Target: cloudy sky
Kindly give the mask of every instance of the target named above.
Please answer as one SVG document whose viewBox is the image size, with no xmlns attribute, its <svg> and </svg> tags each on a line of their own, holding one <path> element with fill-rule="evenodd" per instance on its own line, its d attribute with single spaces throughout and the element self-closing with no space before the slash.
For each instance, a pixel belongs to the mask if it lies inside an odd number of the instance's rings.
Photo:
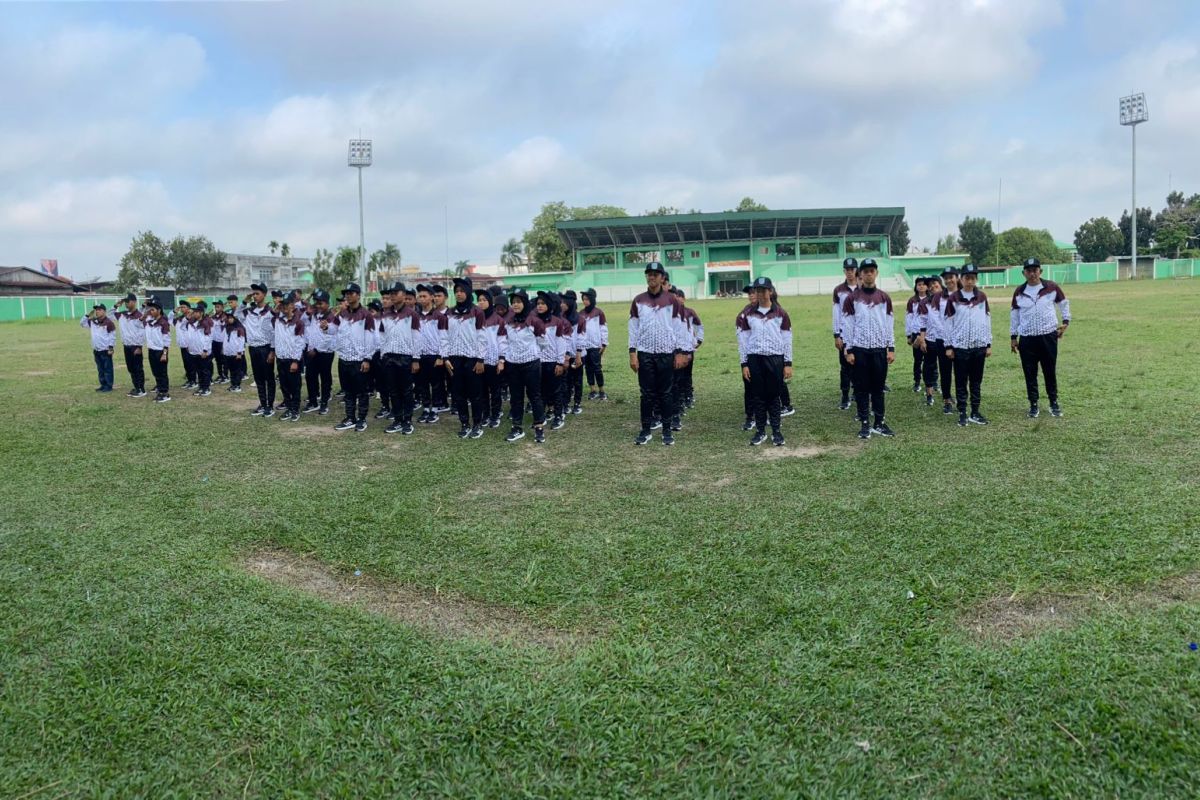
<svg viewBox="0 0 1200 800">
<path fill-rule="evenodd" d="M 634 214 L 664 204 L 719 212 L 748 194 L 774 208 L 904 205 L 915 245 L 931 245 L 967 215 L 994 217 L 1002 179 L 1001 228 L 1030 224 L 1069 240 L 1080 221 L 1096 215 L 1118 216 L 1129 202 L 1129 130 L 1117 125 L 1117 96 L 1145 90 L 1152 120 L 1139 128 L 1139 200 L 1160 207 L 1169 187 L 1200 192 L 1200 4 L 1190 0 L 805 0 L 538 2 L 531 0 L 343 0 L 336 2 L 90 3 L 0 3 L 0 73 L 8 77 L 0 106 L 0 264 L 37 265 L 40 258 L 58 258 L 64 275 L 110 277 L 135 232 L 206 234 L 226 252 L 264 252 L 269 239 L 287 241 L 297 255 L 357 242 L 357 184 L 345 161 L 347 139 L 360 134 L 375 141 L 376 163 L 364 173 L 367 247 L 398 242 L 408 263 L 444 268 L 448 226 L 449 258 L 494 264 L 503 240 L 521 234 L 544 201 L 620 204 Z"/>
</svg>

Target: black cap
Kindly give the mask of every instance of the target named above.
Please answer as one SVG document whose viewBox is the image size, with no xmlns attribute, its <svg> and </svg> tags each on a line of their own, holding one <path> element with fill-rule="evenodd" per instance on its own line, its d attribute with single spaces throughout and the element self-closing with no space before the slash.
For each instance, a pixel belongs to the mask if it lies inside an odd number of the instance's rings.
<svg viewBox="0 0 1200 800">
<path fill-rule="evenodd" d="M 861 271 L 865 269 L 872 268 L 878 270 L 878 266 L 876 262 L 873 258 L 867 258 L 858 264 L 858 270 Z"/>
<path fill-rule="evenodd" d="M 194 310 L 205 311 L 207 310 L 207 303 L 203 300 L 199 300 L 193 308 Z"/>
<path fill-rule="evenodd" d="M 107 310 L 105 304 L 101 303 L 93 304 L 93 310 Z"/>
<path fill-rule="evenodd" d="M 1036 268 L 1041 268 L 1041 264 L 1039 259 L 1035 257 L 1027 258 L 1023 263 L 1023 269 Z"/>
<path fill-rule="evenodd" d="M 857 259 L 853 257 L 846 257 L 843 262 L 843 269 L 856 269 L 857 271 L 859 265 Z"/>
<path fill-rule="evenodd" d="M 582 292 L 580 296 L 589 298 L 594 304 L 596 300 L 597 294 L 596 289 L 590 287 Z"/>
<path fill-rule="evenodd" d="M 430 286 L 426 284 L 416 284 L 415 291 L 419 292 L 423 291 L 428 292 L 433 292 Z"/>
<path fill-rule="evenodd" d="M 383 311 L 383 306 L 380 300 L 373 300 L 368 303 L 367 307 L 371 310 L 378 311 Z"/>
<path fill-rule="evenodd" d="M 536 294 L 536 299 L 541 300 L 546 303 L 551 312 L 557 311 L 558 299 L 557 295 L 553 291 L 539 290 Z"/>
<path fill-rule="evenodd" d="M 281 298 L 285 295 L 281 290 L 277 289 L 273 289 L 270 293 L 271 297 L 276 298 Z"/>
<path fill-rule="evenodd" d="M 745 285 L 742 290 L 743 292 L 748 294 L 752 292 L 754 288 L 752 283 Z"/>
<path fill-rule="evenodd" d="M 490 302 L 494 302 L 495 296 L 491 290 L 486 288 L 473 289 L 474 295 L 478 298 L 485 298 Z"/>
<path fill-rule="evenodd" d="M 328 302 L 330 298 L 329 293 L 323 289 L 318 289 L 313 293 L 312 298 L 313 302 Z"/>
<path fill-rule="evenodd" d="M 943 276 L 958 276 L 959 272 L 955 267 L 949 266 L 944 269 L 941 274 Z"/>
<path fill-rule="evenodd" d="M 448 295 L 446 288 L 440 284 L 434 284 L 430 286 L 431 293 L 436 294 Z"/>
<path fill-rule="evenodd" d="M 468 296 L 472 293 L 473 285 L 471 279 L 464 276 L 460 276 L 452 279 L 452 284 L 456 290 L 461 287 L 465 291 Z"/>
<path fill-rule="evenodd" d="M 235 294 L 229 294 L 226 298 L 227 301 L 237 301 L 239 297 Z"/>
<path fill-rule="evenodd" d="M 219 298 L 215 298 L 212 305 L 216 306 L 220 305 L 223 306 L 225 302 L 225 301 Z"/>
<path fill-rule="evenodd" d="M 978 268 L 972 263 L 968 263 L 962 267 L 961 274 L 963 276 L 970 275 L 974 275 L 978 276 L 979 272 Z"/>
<path fill-rule="evenodd" d="M 572 300 L 577 299 L 578 295 L 573 289 L 567 289 L 563 294 L 563 296 L 572 299 Z"/>
<path fill-rule="evenodd" d="M 361 287 L 357 283 L 351 282 L 343 289 L 344 294 L 355 293 L 361 294 Z"/>
<path fill-rule="evenodd" d="M 685 291 L 677 287 L 673 287 L 672 293 L 682 299 L 686 299 Z"/>
<path fill-rule="evenodd" d="M 289 305 L 293 304 L 297 300 L 296 296 L 292 293 L 288 293 L 280 298 L 280 303 L 284 305 Z"/>
<path fill-rule="evenodd" d="M 160 302 L 157 296 L 152 296 L 147 299 L 146 304 L 147 306 L 156 308 L 161 311 L 162 307 Z"/>
<path fill-rule="evenodd" d="M 416 294 L 416 289 L 410 288 L 406 288 L 402 291 L 406 296 L 410 296 L 415 298 Z"/>
<path fill-rule="evenodd" d="M 395 282 L 390 288 L 391 293 L 404 293 L 406 290 L 406 288 L 402 282 Z"/>
<path fill-rule="evenodd" d="M 250 287 L 252 291 L 257 291 L 266 294 L 268 293 L 268 286 L 264 283 L 252 283 Z"/>
<path fill-rule="evenodd" d="M 763 276 L 758 277 L 751 284 L 749 288 L 756 290 L 759 289 L 766 289 L 770 290 L 774 289 L 773 284 L 770 278 Z"/>
<path fill-rule="evenodd" d="M 652 261 L 647 264 L 644 270 L 647 274 L 655 272 L 662 274 L 665 278 L 667 276 L 667 272 L 661 263 L 657 261 Z"/>
<path fill-rule="evenodd" d="M 136 303 L 137 299 L 133 293 L 127 293 L 122 302 L 129 302 L 131 301 Z"/>
<path fill-rule="evenodd" d="M 179 307 L 184 307 L 191 308 L 191 303 L 186 300 L 180 300 L 178 304 Z"/>
</svg>

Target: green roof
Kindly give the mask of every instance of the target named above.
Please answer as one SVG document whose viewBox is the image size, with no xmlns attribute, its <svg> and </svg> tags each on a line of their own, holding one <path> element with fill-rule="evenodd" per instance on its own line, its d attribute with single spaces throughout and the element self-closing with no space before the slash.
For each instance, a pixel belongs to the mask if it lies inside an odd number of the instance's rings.
<svg viewBox="0 0 1200 800">
<path fill-rule="evenodd" d="M 1067 251 L 1076 251 L 1077 249 L 1076 245 L 1072 243 L 1059 240 L 1054 240 L 1054 244 L 1057 249 Z"/>
<path fill-rule="evenodd" d="M 558 222 L 556 227 L 564 242 L 573 249 L 626 246 L 680 244 L 777 238 L 798 238 L 890 235 L 904 218 L 904 207 L 879 207 L 875 208 L 844 208 L 708 213 L 612 218 Z"/>
</svg>

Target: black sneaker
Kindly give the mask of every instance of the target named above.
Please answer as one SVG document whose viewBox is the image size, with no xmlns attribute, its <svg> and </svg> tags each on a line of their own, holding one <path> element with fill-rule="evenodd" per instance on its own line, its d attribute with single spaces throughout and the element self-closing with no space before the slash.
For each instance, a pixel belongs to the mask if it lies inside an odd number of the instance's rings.
<svg viewBox="0 0 1200 800">
<path fill-rule="evenodd" d="M 340 431 L 353 429 L 355 426 L 355 421 L 348 416 L 335 426 L 335 430 Z"/>
<path fill-rule="evenodd" d="M 401 423 L 395 423 L 385 428 L 384 432 L 388 434 L 392 434 L 400 432 L 402 429 Z"/>
<path fill-rule="evenodd" d="M 574 415 L 579 415 L 583 413 L 583 410 L 580 404 L 576 403 L 571 407 L 570 413 Z"/>
<path fill-rule="evenodd" d="M 450 412 L 453 409 L 448 405 L 442 405 L 434 408 L 435 417 L 437 414 Z"/>
<path fill-rule="evenodd" d="M 482 427 L 478 425 L 472 427 L 469 433 L 469 438 L 474 439 L 479 439 L 484 435 L 484 431 Z"/>
<path fill-rule="evenodd" d="M 932 407 L 934 404 L 934 399 L 932 395 L 927 395 L 925 399 L 925 405 L 928 407 Z"/>
<path fill-rule="evenodd" d="M 773 446 L 780 447 L 785 445 L 785 439 L 781 431 L 774 431 L 772 437 Z"/>
<path fill-rule="evenodd" d="M 742 427 L 743 432 L 749 432 L 755 428 L 755 422 L 751 418 L 747 418 Z"/>
<path fill-rule="evenodd" d="M 1062 417 L 1062 411 L 1060 407 L 1056 404 L 1051 404 L 1050 409 L 1050 413 L 1052 417 Z"/>
<path fill-rule="evenodd" d="M 673 418 L 671 422 L 670 429 L 673 432 L 680 432 L 682 429 L 681 420 L 678 416 Z"/>
<path fill-rule="evenodd" d="M 319 411 L 320 407 L 317 403 L 310 402 L 306 404 L 302 411 L 303 414 L 311 413 Z"/>
<path fill-rule="evenodd" d="M 650 426 L 650 431 L 658 430 L 662 428 L 662 421 L 659 419 L 655 419 Z"/>
<path fill-rule="evenodd" d="M 914 383 L 912 389 L 913 393 L 919 393 L 921 390 L 920 384 L 918 383 Z"/>
<path fill-rule="evenodd" d="M 339 389 L 335 394 L 335 396 L 340 397 L 344 397 L 345 393 L 345 391 L 341 389 Z"/>
<path fill-rule="evenodd" d="M 662 444 L 665 446 L 671 446 L 675 443 L 675 439 L 670 431 L 664 429 L 662 437 Z"/>
<path fill-rule="evenodd" d="M 885 422 L 879 422 L 871 428 L 871 434 L 887 437 L 893 437 L 895 434 Z"/>
<path fill-rule="evenodd" d="M 438 414 L 431 412 L 426 420 L 427 424 L 434 424 L 439 422 L 440 418 Z"/>
<path fill-rule="evenodd" d="M 401 424 L 400 430 L 401 434 L 406 436 L 411 435 L 415 432 L 415 429 L 411 422 L 405 422 Z"/>
<path fill-rule="evenodd" d="M 1032 419 L 1038 418 L 1040 415 L 1040 410 L 1038 404 L 1034 404 L 1030 406 L 1027 416 Z"/>
<path fill-rule="evenodd" d="M 838 406 L 839 410 L 849 410 L 851 407 L 851 402 L 848 398 L 843 398 Z"/>
<path fill-rule="evenodd" d="M 361 419 L 356 422 L 355 427 L 355 432 L 365 432 L 367 429 L 367 422 L 365 419 Z"/>
<path fill-rule="evenodd" d="M 162 395 L 155 398 L 155 403 L 162 403 L 169 402 L 171 399 L 169 395 Z"/>
<path fill-rule="evenodd" d="M 131 398 L 137 396 L 136 394 L 136 390 L 132 389 L 130 391 L 126 393 L 126 396 Z"/>
<path fill-rule="evenodd" d="M 278 403 L 275 407 L 275 410 L 287 410 L 287 405 L 286 401 Z"/>
<path fill-rule="evenodd" d="M 749 442 L 750 446 L 760 446 L 766 439 L 766 433 L 763 429 L 755 432 Z"/>
<path fill-rule="evenodd" d="M 858 438 L 866 440 L 870 438 L 872 431 L 870 425 L 866 423 L 863 423 L 858 434 Z"/>
<path fill-rule="evenodd" d="M 694 409 L 695 405 L 694 398 L 689 397 L 685 403 L 685 408 L 690 409 Z"/>
<path fill-rule="evenodd" d="M 795 409 L 791 405 L 787 405 L 782 407 L 780 413 L 780 417 L 787 417 L 795 414 Z"/>
<path fill-rule="evenodd" d="M 545 443 L 545 433 L 544 428 L 535 428 L 535 432 L 534 439 L 535 443 L 540 444 Z"/>
<path fill-rule="evenodd" d="M 494 429 L 501 427 L 501 416 L 496 416 L 487 421 L 486 427 Z"/>
<path fill-rule="evenodd" d="M 515 442 L 524 438 L 525 434 L 522 428 L 514 427 L 505 438 L 505 442 Z"/>
<path fill-rule="evenodd" d="M 609 399 L 607 394 L 603 391 L 600 391 L 599 394 L 598 399 L 601 401 L 606 401 Z"/>
<path fill-rule="evenodd" d="M 272 409 L 266 409 L 262 415 L 265 418 L 269 418 L 275 416 L 275 411 Z"/>
<path fill-rule="evenodd" d="M 291 411 L 283 411 L 279 416 L 279 421 L 286 422 L 291 420 Z"/>
<path fill-rule="evenodd" d="M 653 436 L 650 430 L 643 430 L 635 437 L 635 445 L 644 445 L 652 440 Z"/>
<path fill-rule="evenodd" d="M 588 401 L 593 401 L 597 400 L 599 396 L 597 392 L 593 390 L 589 392 L 588 397 Z"/>
<path fill-rule="evenodd" d="M 198 392 L 198 396 L 205 397 L 211 396 L 212 393 L 210 389 L 204 389 Z"/>
<path fill-rule="evenodd" d="M 983 426 L 989 424 L 987 418 L 980 413 L 977 412 L 970 415 L 967 419 L 970 423 Z"/>
<path fill-rule="evenodd" d="M 329 414 L 329 409 L 327 405 L 322 405 L 317 412 L 319 416 L 325 416 Z"/>
<path fill-rule="evenodd" d="M 944 401 L 942 412 L 943 414 L 948 415 L 952 414 L 956 411 L 954 407 L 949 401 Z"/>
<path fill-rule="evenodd" d="M 461 439 L 466 439 L 470 434 L 470 427 L 466 425 L 462 425 L 458 433 L 457 432 L 457 437 Z"/>
<path fill-rule="evenodd" d="M 391 412 L 386 408 L 381 408 L 374 416 L 375 419 L 385 419 L 391 417 Z"/>
<path fill-rule="evenodd" d="M 293 422 L 298 422 L 300 419 L 300 415 L 298 411 L 289 411 L 290 418 L 286 421 Z"/>
<path fill-rule="evenodd" d="M 229 391 L 235 393 L 240 393 L 244 390 L 242 388 L 239 384 L 238 386 L 233 386 L 229 387 Z"/>
<path fill-rule="evenodd" d="M 182 388 L 185 389 L 192 389 L 196 388 L 198 384 L 193 381 L 186 381 Z"/>
<path fill-rule="evenodd" d="M 892 391 L 890 385 L 889 385 L 885 383 L 882 390 L 885 393 L 889 393 Z"/>
<path fill-rule="evenodd" d="M 966 413 L 959 413 L 958 424 L 961 427 L 966 427 L 968 423 L 968 418 Z"/>
<path fill-rule="evenodd" d="M 552 421 L 551 426 L 551 430 L 559 430 L 565 427 L 565 419 L 560 416 L 555 416 Z"/>
<path fill-rule="evenodd" d="M 251 416 L 262 416 L 264 413 L 264 409 L 262 406 L 258 406 L 251 412 Z"/>
</svg>

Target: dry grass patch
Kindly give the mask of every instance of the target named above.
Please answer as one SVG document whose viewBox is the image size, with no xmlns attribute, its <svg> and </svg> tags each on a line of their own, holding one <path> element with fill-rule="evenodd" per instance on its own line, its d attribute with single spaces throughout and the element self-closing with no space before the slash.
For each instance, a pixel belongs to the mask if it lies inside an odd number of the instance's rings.
<svg viewBox="0 0 1200 800">
<path fill-rule="evenodd" d="M 861 448 L 845 445 L 831 445 L 827 446 L 815 445 L 800 446 L 786 445 L 782 447 L 775 447 L 765 443 L 753 456 L 775 460 L 793 458 L 803 459 L 812 458 L 828 454 L 848 455 L 856 452 Z"/>
<path fill-rule="evenodd" d="M 576 632 L 560 630 L 537 624 L 513 609 L 482 603 L 440 592 L 419 589 L 372 577 L 340 573 L 314 559 L 278 550 L 261 550 L 246 557 L 242 565 L 247 571 L 271 582 L 304 592 L 334 604 L 354 606 L 442 637 L 475 639 L 490 642 L 557 648 L 580 644 L 586 637 Z"/>
</svg>

